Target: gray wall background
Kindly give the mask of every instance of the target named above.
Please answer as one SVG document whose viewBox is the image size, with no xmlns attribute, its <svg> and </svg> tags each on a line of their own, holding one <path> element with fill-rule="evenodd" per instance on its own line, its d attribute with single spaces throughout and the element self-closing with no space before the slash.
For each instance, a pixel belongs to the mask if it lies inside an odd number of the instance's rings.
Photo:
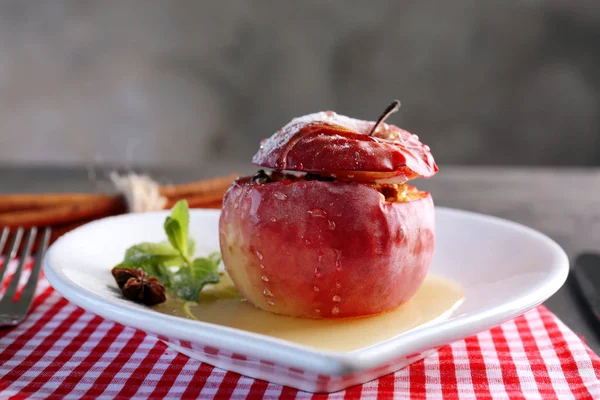
<svg viewBox="0 0 600 400">
<path fill-rule="evenodd" d="M 440 164 L 510 164 L 599 165 L 600 157 L 600 2 L 592 0 L 501 0 L 259 1 L 192 1 L 126 0 L 120 1 L 0 0 L 0 164 L 92 164 L 189 166 L 232 169 L 248 163 L 260 140 L 295 116 L 326 109 L 366 119 L 375 119 L 393 97 L 403 102 L 402 111 L 389 120 L 418 135 L 431 146 Z"/>
</svg>

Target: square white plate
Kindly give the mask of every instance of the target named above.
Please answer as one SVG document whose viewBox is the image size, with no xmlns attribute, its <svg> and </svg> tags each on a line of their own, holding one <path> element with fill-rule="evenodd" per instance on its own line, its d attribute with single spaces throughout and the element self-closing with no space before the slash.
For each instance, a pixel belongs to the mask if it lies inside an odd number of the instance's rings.
<svg viewBox="0 0 600 400">
<path fill-rule="evenodd" d="M 312 392 L 331 392 L 362 383 L 402 368 L 424 357 L 440 346 L 490 328 L 519 315 L 544 301 L 561 287 L 568 274 L 568 259 L 563 250 L 548 237 L 522 225 L 488 216 L 437 207 L 436 212 L 436 248 L 431 272 L 459 282 L 465 290 L 465 300 L 450 318 L 407 331 L 391 339 L 366 348 L 350 352 L 330 352 L 318 350 L 267 336 L 203 322 L 199 322 L 159 313 L 124 299 L 108 287 L 116 285 L 109 270 L 122 260 L 124 252 L 129 246 L 142 241 L 162 241 L 165 237 L 162 228 L 167 212 L 132 214 L 108 218 L 87 224 L 63 236 L 51 246 L 44 263 L 46 277 L 54 288 L 71 302 L 93 313 L 158 337 L 174 349 L 209 364 L 252 377 Z M 197 255 L 218 250 L 218 210 L 191 210 L 190 235 L 198 241 Z"/>
</svg>

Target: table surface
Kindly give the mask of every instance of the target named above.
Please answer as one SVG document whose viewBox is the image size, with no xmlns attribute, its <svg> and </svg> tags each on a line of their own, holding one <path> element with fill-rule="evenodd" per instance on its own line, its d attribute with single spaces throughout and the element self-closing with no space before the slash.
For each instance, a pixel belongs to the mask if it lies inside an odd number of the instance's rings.
<svg viewBox="0 0 600 400">
<path fill-rule="evenodd" d="M 566 251 L 572 262 L 580 251 L 592 251 L 600 247 L 600 169 L 573 168 L 442 167 L 441 172 L 433 178 L 416 182 L 420 189 L 431 191 L 436 205 L 445 206 L 489 214 L 522 223 L 546 234 L 558 242 Z M 94 192 L 112 190 L 106 179 L 109 168 L 90 169 L 73 167 L 18 167 L 0 166 L 0 193 L 25 192 L 67 192 L 79 191 Z M 552 297 L 545 304 L 573 330 L 584 338 L 590 347 L 596 352 L 600 352 L 600 324 L 593 317 L 582 298 L 571 275 L 566 284 Z M 194 170 L 156 169 L 144 170 L 159 181 L 175 183 L 207 178 L 206 172 Z M 249 166 L 236 169 L 242 173 L 253 171 Z"/>
</svg>

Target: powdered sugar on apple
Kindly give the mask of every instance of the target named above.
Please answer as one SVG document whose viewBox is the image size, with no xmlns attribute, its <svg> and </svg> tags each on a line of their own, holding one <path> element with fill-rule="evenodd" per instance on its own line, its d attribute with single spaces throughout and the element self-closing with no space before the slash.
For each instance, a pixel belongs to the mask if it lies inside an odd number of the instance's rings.
<svg viewBox="0 0 600 400">
<path fill-rule="evenodd" d="M 429 147 L 421 143 L 417 136 L 395 126 L 384 123 L 379 125 L 373 136 L 367 136 L 375 122 L 354 119 L 329 111 L 315 113 L 295 118 L 269 138 L 263 141 L 259 150 L 253 159 L 254 164 L 278 170 L 292 170 L 319 173 L 325 171 L 343 179 L 349 178 L 353 171 L 365 173 L 387 173 L 369 180 L 398 183 L 412 179 L 418 176 L 429 177 L 437 172 L 437 167 L 431 155 Z"/>
</svg>

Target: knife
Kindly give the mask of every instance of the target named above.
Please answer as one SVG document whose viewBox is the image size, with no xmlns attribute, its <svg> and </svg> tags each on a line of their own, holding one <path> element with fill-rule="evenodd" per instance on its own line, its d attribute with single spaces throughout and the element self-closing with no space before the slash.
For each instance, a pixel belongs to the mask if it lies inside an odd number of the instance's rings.
<svg viewBox="0 0 600 400">
<path fill-rule="evenodd" d="M 577 257 L 573 270 L 574 275 L 580 289 L 592 312 L 595 316 L 597 321 L 600 322 L 600 254 L 584 253 Z"/>
</svg>

